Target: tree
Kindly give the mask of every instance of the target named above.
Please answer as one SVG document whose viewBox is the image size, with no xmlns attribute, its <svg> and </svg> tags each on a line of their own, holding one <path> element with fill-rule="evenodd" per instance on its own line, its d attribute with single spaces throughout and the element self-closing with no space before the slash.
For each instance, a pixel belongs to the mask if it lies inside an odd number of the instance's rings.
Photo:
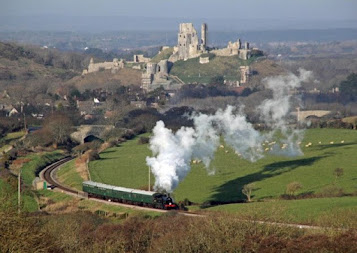
<svg viewBox="0 0 357 253">
<path fill-rule="evenodd" d="M 335 175 L 335 183 L 337 182 L 338 178 L 342 177 L 344 173 L 344 169 L 342 168 L 336 168 L 333 172 L 334 177 Z"/>
<path fill-rule="evenodd" d="M 342 93 L 352 96 L 357 96 L 357 75 L 356 73 L 352 73 L 345 80 L 340 83 L 340 89 Z"/>
<path fill-rule="evenodd" d="M 251 197 L 252 193 L 255 189 L 255 184 L 253 183 L 249 183 L 251 184 L 247 184 L 243 186 L 242 192 L 245 196 L 246 195 L 248 203 L 249 202 L 251 202 Z"/>
<path fill-rule="evenodd" d="M 289 183 L 286 187 L 286 193 L 291 195 L 295 195 L 295 192 L 301 189 L 302 189 L 302 185 L 298 182 L 293 182 Z"/>
<path fill-rule="evenodd" d="M 211 84 L 223 85 L 224 83 L 224 76 L 220 75 L 216 76 L 215 76 L 211 78 L 210 83 Z"/>
<path fill-rule="evenodd" d="M 62 144 L 66 142 L 68 140 L 69 136 L 72 131 L 72 123 L 69 117 L 64 114 L 60 113 L 51 116 L 47 119 L 44 125 L 44 128 L 49 131 L 50 134 L 52 138 L 54 145 Z"/>
</svg>

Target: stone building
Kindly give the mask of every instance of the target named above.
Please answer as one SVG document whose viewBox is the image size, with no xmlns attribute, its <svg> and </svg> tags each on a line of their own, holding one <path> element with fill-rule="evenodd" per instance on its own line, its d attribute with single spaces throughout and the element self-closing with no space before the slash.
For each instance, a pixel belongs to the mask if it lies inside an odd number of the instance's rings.
<svg viewBox="0 0 357 253">
<path fill-rule="evenodd" d="M 210 53 L 212 53 L 216 55 L 217 56 L 231 56 L 238 55 L 238 57 L 244 60 L 246 60 L 250 58 L 251 56 L 251 50 L 249 47 L 249 43 L 247 42 L 245 42 L 244 47 L 243 49 L 241 41 L 239 38 L 237 41 L 232 43 L 230 40 L 226 48 L 218 49 L 210 51 Z"/>
<path fill-rule="evenodd" d="M 172 62 L 179 60 L 187 60 L 187 59 L 199 57 L 201 54 L 206 52 L 207 36 L 207 24 L 202 24 L 201 31 L 201 39 L 199 39 L 197 32 L 192 23 L 181 23 L 179 27 L 178 40 L 178 45 L 174 48 L 174 52 L 172 56 L 168 59 Z"/>
<path fill-rule="evenodd" d="M 92 57 L 88 66 L 88 69 L 83 70 L 82 75 L 84 75 L 90 73 L 97 72 L 101 70 L 111 70 L 113 74 L 114 73 L 118 71 L 118 70 L 124 68 L 124 60 L 122 59 L 118 60 L 117 58 L 114 58 L 112 62 L 108 62 L 94 63 L 94 61 Z"/>
<path fill-rule="evenodd" d="M 251 74 L 250 67 L 248 66 L 240 66 L 241 78 L 240 84 L 241 82 L 241 84 L 245 84 L 245 83 L 249 82 L 249 78 Z"/>
<path fill-rule="evenodd" d="M 136 63 L 147 63 L 152 59 L 145 57 L 143 56 L 145 55 L 134 55 L 133 58 L 133 62 Z"/>
<path fill-rule="evenodd" d="M 142 74 L 142 88 L 147 91 L 154 89 L 162 85 L 164 86 L 170 84 L 170 81 L 168 79 L 169 71 L 168 64 L 168 60 L 161 60 L 158 64 L 150 62 L 146 64 L 146 72 Z"/>
</svg>

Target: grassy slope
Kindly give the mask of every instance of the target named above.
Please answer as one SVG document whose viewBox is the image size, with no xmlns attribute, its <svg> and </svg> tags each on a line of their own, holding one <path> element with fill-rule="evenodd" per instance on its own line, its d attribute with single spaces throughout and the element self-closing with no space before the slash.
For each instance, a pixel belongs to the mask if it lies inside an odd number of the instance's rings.
<svg viewBox="0 0 357 253">
<path fill-rule="evenodd" d="M 171 70 L 170 74 L 178 76 L 182 80 L 187 83 L 194 82 L 208 83 L 212 77 L 222 75 L 224 75 L 226 79 L 231 80 L 240 80 L 240 73 L 239 66 L 250 64 L 254 59 L 250 59 L 246 61 L 238 58 L 238 56 L 234 56 L 230 57 L 215 57 L 207 64 L 199 64 L 199 58 L 195 58 L 184 61 L 183 60 L 175 62 L 175 63 Z"/>
<path fill-rule="evenodd" d="M 36 176 L 36 170 L 41 167 L 42 168 L 46 166 L 46 165 L 58 160 L 64 157 L 64 154 L 60 151 L 54 151 L 54 152 L 39 154 L 32 154 L 25 157 L 23 158 L 28 159 L 30 159 L 30 161 L 26 163 L 22 166 L 22 178 L 25 184 L 27 185 L 31 185 Z"/>
<path fill-rule="evenodd" d="M 333 170 L 341 166 L 344 170 L 344 175 L 337 182 L 337 186 L 343 187 L 345 191 L 352 192 L 356 190 L 356 184 L 357 172 L 356 168 L 357 160 L 356 156 L 357 144 L 357 131 L 332 129 L 312 129 L 306 131 L 305 139 L 302 144 L 304 156 L 291 158 L 271 156 L 267 156 L 255 163 L 251 163 L 238 157 L 228 148 L 218 150 L 214 161 L 212 161 L 211 168 L 215 170 L 215 175 L 209 176 L 202 164 L 193 164 L 192 169 L 188 176 L 183 180 L 175 191 L 175 196 L 178 201 L 188 197 L 191 201 L 200 203 L 211 200 L 224 201 L 234 201 L 246 198 L 241 194 L 241 189 L 244 184 L 255 182 L 258 189 L 254 193 L 254 200 L 278 196 L 284 193 L 287 184 L 293 181 L 298 181 L 303 185 L 303 189 L 298 193 L 313 191 L 318 193 L 324 187 L 334 183 Z M 137 145 L 137 140 L 125 142 L 121 147 L 109 149 L 101 154 L 102 159 L 89 163 L 92 180 L 115 185 L 139 188 L 147 185 L 148 178 L 145 157 L 152 154 L 146 145 Z M 304 144 L 310 142 L 314 144 L 310 147 L 305 149 Z M 328 144 L 333 140 L 336 144 Z M 343 139 L 345 143 L 340 143 Z M 317 143 L 321 141 L 321 146 Z M 228 149 L 229 153 L 224 152 Z"/>
<path fill-rule="evenodd" d="M 172 54 L 174 49 L 172 48 L 168 48 L 159 53 L 151 59 L 151 62 L 156 63 L 161 62 L 159 61 L 164 60 L 169 59 L 169 58 Z"/>
<path fill-rule="evenodd" d="M 76 170 L 75 165 L 75 160 L 73 160 L 65 164 L 58 170 L 57 171 L 57 177 L 59 181 L 60 182 L 70 187 L 78 190 L 82 190 L 82 184 L 83 180 L 80 176 Z"/>
<path fill-rule="evenodd" d="M 238 214 L 241 218 L 257 218 L 257 219 L 274 221 L 274 220 L 287 222 L 298 223 L 314 224 L 327 226 L 350 227 L 357 227 L 357 197 L 344 197 L 342 198 L 332 198 L 310 199 L 283 201 L 257 202 L 246 204 L 236 204 L 222 205 L 207 209 L 207 210 L 216 211 L 230 212 Z"/>
<path fill-rule="evenodd" d="M 31 212 L 38 210 L 38 206 L 33 193 L 31 192 L 32 182 L 36 176 L 35 173 L 37 168 L 42 167 L 46 165 L 63 157 L 63 153 L 56 150 L 55 152 L 39 154 L 32 154 L 22 158 L 26 159 L 30 159 L 30 161 L 25 163 L 22 167 L 22 181 L 25 186 L 23 189 L 22 194 L 23 210 Z M 12 193 L 14 196 L 18 196 L 16 191 Z"/>
</svg>

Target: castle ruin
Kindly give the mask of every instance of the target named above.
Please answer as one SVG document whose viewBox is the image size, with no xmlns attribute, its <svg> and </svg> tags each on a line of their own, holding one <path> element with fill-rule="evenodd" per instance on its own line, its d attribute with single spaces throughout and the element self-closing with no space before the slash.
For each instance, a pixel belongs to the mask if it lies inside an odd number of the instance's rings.
<svg viewBox="0 0 357 253">
<path fill-rule="evenodd" d="M 197 32 L 192 23 L 181 23 L 179 27 L 178 40 L 178 44 L 174 48 L 174 52 L 168 60 L 172 62 L 175 62 L 179 60 L 186 60 L 198 57 L 206 53 L 211 53 L 217 56 L 233 56 L 237 55 L 240 59 L 246 60 L 251 57 L 251 50 L 248 42 L 244 42 L 244 48 L 240 39 L 235 42 L 229 42 L 226 48 L 210 50 L 207 45 L 208 29 L 207 23 L 202 24 L 201 29 L 201 38 L 200 41 Z M 203 64 L 208 62 L 205 59 Z"/>
<path fill-rule="evenodd" d="M 122 59 L 118 60 L 117 58 L 114 58 L 112 62 L 108 62 L 94 63 L 94 61 L 92 57 L 88 66 L 88 69 L 84 69 L 82 73 L 82 75 L 84 75 L 90 73 L 97 72 L 103 70 L 111 70 L 112 73 L 115 73 L 120 69 L 124 68 L 124 60 Z"/>
<path fill-rule="evenodd" d="M 172 56 L 168 59 L 173 62 L 180 60 L 185 60 L 198 57 L 202 54 L 208 52 L 206 51 L 207 37 L 207 24 L 202 24 L 201 31 L 201 39 L 199 39 L 197 32 L 192 23 L 181 23 L 179 27 L 178 40 L 178 45 L 174 48 L 174 52 Z"/>
<path fill-rule="evenodd" d="M 168 61 L 166 60 L 161 60 L 158 64 L 150 62 L 146 64 L 146 72 L 142 74 L 142 87 L 143 89 L 148 91 L 153 89 L 157 86 L 158 87 L 161 85 L 167 85 L 171 83 L 168 79 L 169 72 L 168 65 Z"/>
</svg>

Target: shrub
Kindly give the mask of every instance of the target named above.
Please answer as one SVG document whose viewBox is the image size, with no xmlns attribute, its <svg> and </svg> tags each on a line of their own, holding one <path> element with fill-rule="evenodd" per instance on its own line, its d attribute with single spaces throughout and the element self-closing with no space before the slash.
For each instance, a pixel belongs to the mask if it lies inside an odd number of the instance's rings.
<svg viewBox="0 0 357 253">
<path fill-rule="evenodd" d="M 89 151 L 88 156 L 88 160 L 91 161 L 97 160 L 101 158 L 100 157 L 98 151 L 94 150 L 90 150 L 92 151 Z"/>
<path fill-rule="evenodd" d="M 345 195 L 343 188 L 338 187 L 334 185 L 330 185 L 332 186 L 327 186 L 322 189 L 320 193 L 317 194 L 317 196 L 322 197 L 341 197 Z"/>
<path fill-rule="evenodd" d="M 295 195 L 295 191 L 296 192 L 301 189 L 302 189 L 302 185 L 298 182 L 293 182 L 289 183 L 286 187 L 286 193 L 291 195 Z"/>
<path fill-rule="evenodd" d="M 146 137 L 140 137 L 138 141 L 138 144 L 148 144 L 150 140 L 150 138 Z"/>
</svg>

